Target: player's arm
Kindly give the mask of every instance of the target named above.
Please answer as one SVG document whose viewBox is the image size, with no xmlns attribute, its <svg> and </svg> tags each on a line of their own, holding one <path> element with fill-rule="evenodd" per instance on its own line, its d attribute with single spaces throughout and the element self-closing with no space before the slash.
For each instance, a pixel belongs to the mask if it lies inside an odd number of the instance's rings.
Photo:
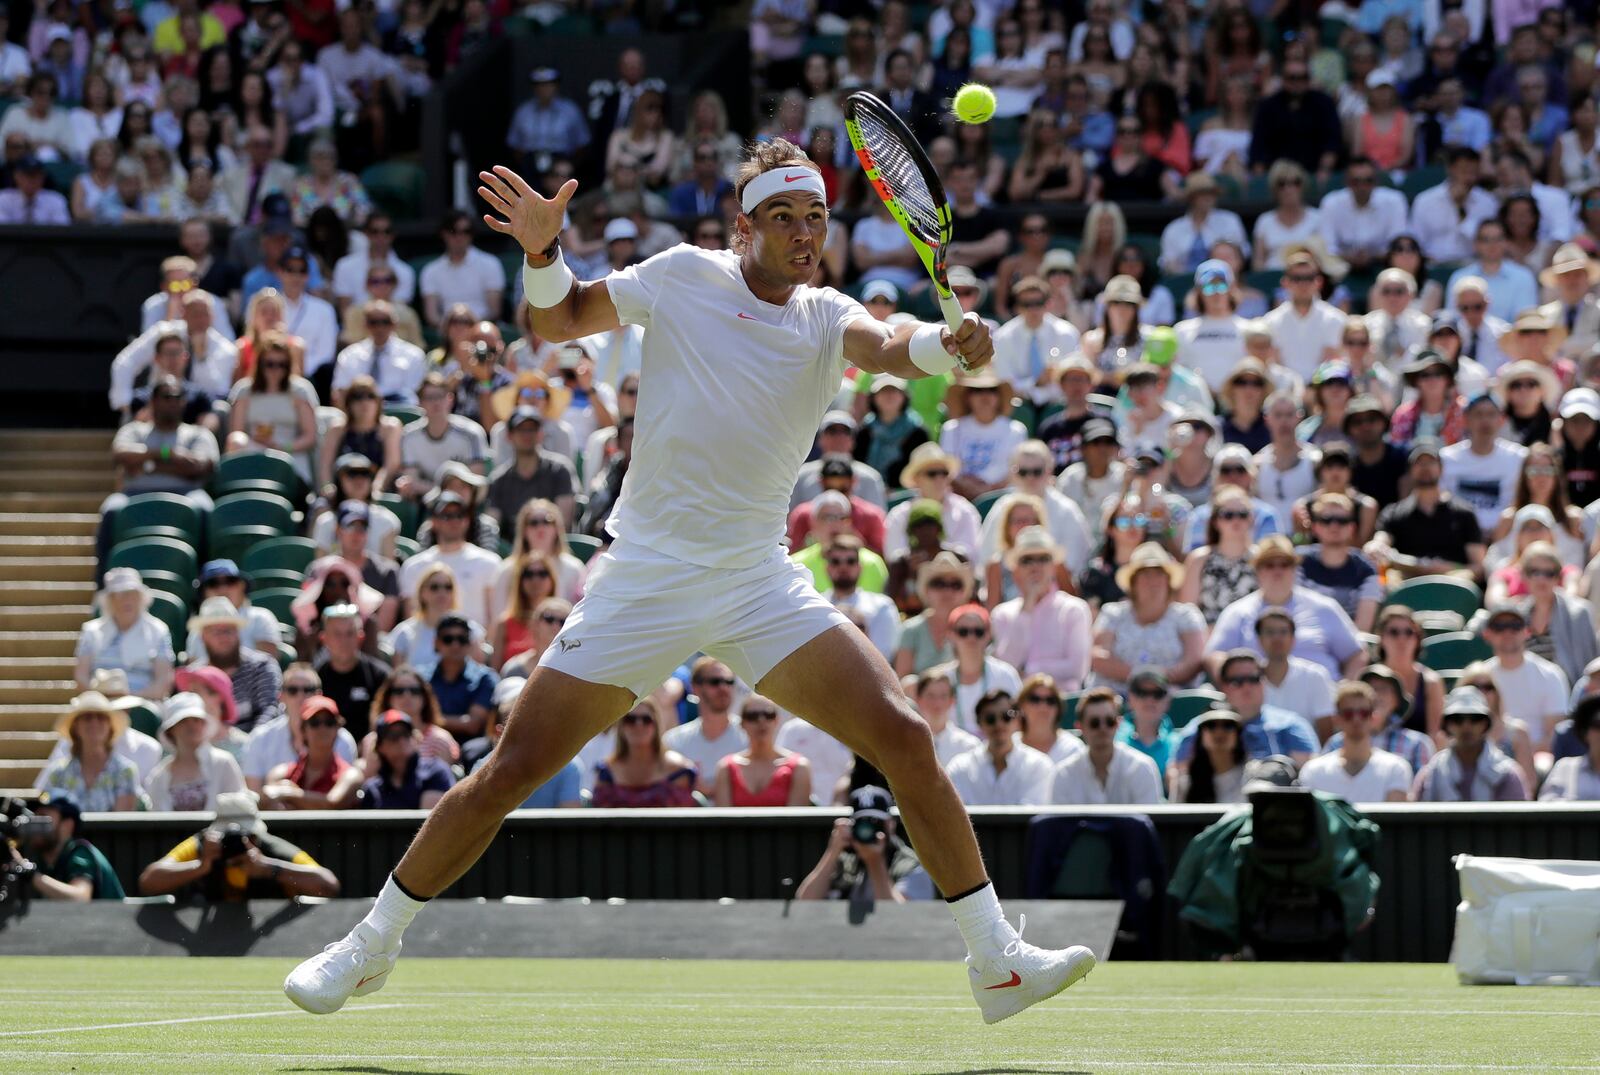
<svg viewBox="0 0 1600 1075">
<path fill-rule="evenodd" d="M 987 325 L 974 314 L 968 314 L 954 335 L 946 326 L 913 322 L 891 327 L 868 317 L 859 317 L 847 324 L 844 331 L 843 348 L 846 363 L 870 373 L 885 373 L 912 379 L 943 373 L 953 369 L 958 355 L 968 370 L 976 370 L 988 365 L 993 357 L 993 347 Z"/>
<path fill-rule="evenodd" d="M 494 212 L 482 217 L 491 229 L 514 238 L 524 249 L 524 291 L 533 330 L 545 340 L 560 342 L 620 328 L 620 320 L 604 281 L 577 282 L 562 260 L 559 243 L 566 207 L 577 188 L 576 179 L 565 182 L 552 200 L 541 196 L 511 168 L 497 165 L 490 171 L 481 171 L 478 192 Z"/>
</svg>

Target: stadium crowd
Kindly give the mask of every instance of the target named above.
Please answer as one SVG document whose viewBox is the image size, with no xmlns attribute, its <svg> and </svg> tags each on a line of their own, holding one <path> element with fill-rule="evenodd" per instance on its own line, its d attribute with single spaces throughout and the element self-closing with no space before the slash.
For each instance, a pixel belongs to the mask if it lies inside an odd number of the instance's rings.
<svg viewBox="0 0 1600 1075">
<path fill-rule="evenodd" d="M 1600 566 L 1600 140 L 1593 5 L 1340 3 L 755 0 L 748 27 L 761 116 L 735 115 L 716 92 L 672 92 L 633 48 L 579 100 L 555 68 L 536 68 L 505 140 L 540 189 L 584 177 L 562 245 L 579 278 L 596 278 L 682 241 L 724 249 L 738 208 L 730 182 L 744 136 L 788 139 L 810 152 L 835 201 L 818 284 L 846 289 L 881 321 L 935 314 L 921 263 L 853 165 L 839 103 L 851 89 L 874 88 L 922 137 L 955 207 L 949 279 L 961 306 L 990 320 L 997 351 L 991 370 L 913 380 L 846 372 L 793 494 L 786 535 L 793 555 L 902 676 L 967 804 L 1239 802 L 1247 760 L 1287 755 L 1303 783 L 1360 802 L 1600 798 L 1600 653 L 1593 611 Z M 39 786 L 88 810 L 215 809 L 250 791 L 261 809 L 427 808 L 490 753 L 517 694 L 582 592 L 632 455 L 641 330 L 632 326 L 558 346 L 533 334 L 512 275 L 462 209 L 439 221 L 437 257 L 410 264 L 393 251 L 395 215 L 370 199 L 356 173 L 406 150 L 427 85 L 511 17 L 503 4 L 79 5 L 42 0 L 0 55 L 0 85 L 24 96 L 0 121 L 0 222 L 173 220 L 178 240 L 132 342 L 109 362 L 119 489 L 102 511 L 96 615 L 81 630 L 75 698 Z M 762 806 L 841 802 L 881 779 L 823 731 L 761 697 L 712 656 L 698 656 L 584 749 L 528 806 Z M 983 127 L 954 124 L 945 102 L 969 78 L 996 87 L 997 117 Z M 613 6 L 535 2 L 516 17 L 544 19 Z M 1159 233 L 1136 229 L 1167 205 Z"/>
</svg>

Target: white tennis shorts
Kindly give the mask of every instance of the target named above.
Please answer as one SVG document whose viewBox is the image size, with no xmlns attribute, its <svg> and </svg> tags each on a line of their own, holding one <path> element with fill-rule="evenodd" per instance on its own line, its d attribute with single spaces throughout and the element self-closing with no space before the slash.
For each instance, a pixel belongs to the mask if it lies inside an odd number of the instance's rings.
<svg viewBox="0 0 1600 1075">
<path fill-rule="evenodd" d="M 850 621 L 817 593 L 810 570 L 791 561 L 779 546 L 763 563 L 746 569 L 719 569 L 693 564 L 620 540 L 591 563 L 584 595 L 538 663 L 586 681 L 623 687 L 639 698 L 658 688 L 689 656 L 702 651 L 722 661 L 752 687 L 783 659 L 827 629 Z"/>
</svg>

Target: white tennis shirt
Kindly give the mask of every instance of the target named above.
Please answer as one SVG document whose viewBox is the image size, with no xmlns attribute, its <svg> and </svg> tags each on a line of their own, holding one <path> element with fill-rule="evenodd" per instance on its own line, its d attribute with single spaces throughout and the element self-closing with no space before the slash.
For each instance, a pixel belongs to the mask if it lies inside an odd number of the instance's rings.
<svg viewBox="0 0 1600 1075">
<path fill-rule="evenodd" d="M 844 370 L 843 335 L 847 323 L 870 316 L 861 304 L 831 288 L 798 287 L 783 306 L 757 299 L 741 276 L 739 255 L 682 244 L 610 275 L 605 283 L 622 322 L 644 328 L 633 458 L 607 529 L 612 535 L 687 562 L 715 568 L 747 568 L 761 563 L 774 554 L 784 534 L 791 491 L 824 412 L 839 391 Z"/>
</svg>

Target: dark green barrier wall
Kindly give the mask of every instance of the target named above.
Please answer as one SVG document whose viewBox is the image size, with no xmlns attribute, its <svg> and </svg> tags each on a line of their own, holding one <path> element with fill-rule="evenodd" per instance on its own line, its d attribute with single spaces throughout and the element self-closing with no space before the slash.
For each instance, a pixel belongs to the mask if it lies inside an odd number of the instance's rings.
<svg viewBox="0 0 1600 1075">
<path fill-rule="evenodd" d="M 481 862 L 445 895 L 456 898 L 524 896 L 654 899 L 781 899 L 786 877 L 798 883 L 821 855 L 835 811 L 778 809 L 746 812 L 728 810 L 523 812 L 512 816 Z M 1600 805 L 1504 804 L 1491 807 L 1393 804 L 1369 808 L 1384 832 L 1377 865 L 1382 882 L 1376 922 L 1358 942 L 1357 953 L 1368 960 L 1441 961 L 1447 959 L 1458 893 L 1451 859 L 1457 854 L 1600 860 Z M 272 832 L 301 846 L 341 878 L 346 896 L 373 896 L 421 821 L 421 815 L 399 812 L 268 814 Z M 203 825 L 203 815 L 89 815 L 86 835 L 108 855 L 132 895 L 139 870 Z M 972 814 L 992 877 L 1002 897 L 1021 897 L 1026 866 L 1026 831 L 1032 810 L 977 809 Z M 1149 809 L 1172 869 L 1190 838 L 1221 815 L 1221 808 L 1162 807 Z M 1170 914 L 1163 956 L 1180 959 L 1192 953 Z M 1127 812 L 1081 808 L 1051 812 L 1079 814 Z"/>
</svg>

